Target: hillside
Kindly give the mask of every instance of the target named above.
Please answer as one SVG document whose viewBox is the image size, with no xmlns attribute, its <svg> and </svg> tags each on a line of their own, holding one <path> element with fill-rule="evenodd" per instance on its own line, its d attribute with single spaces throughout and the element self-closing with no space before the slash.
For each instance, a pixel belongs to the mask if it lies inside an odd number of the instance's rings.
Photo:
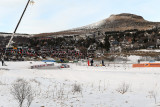
<svg viewBox="0 0 160 107">
<path fill-rule="evenodd" d="M 61 35 L 65 35 L 82 34 L 91 33 L 97 31 L 105 32 L 114 31 L 122 31 L 135 29 L 140 30 L 146 30 L 151 29 L 155 26 L 156 26 L 160 25 L 160 22 L 153 22 L 145 20 L 142 16 L 126 13 L 121 13 L 123 14 L 111 15 L 110 17 L 95 23 L 85 26 L 69 30 L 62 31 L 58 32 L 48 33 L 44 33 L 36 35 L 34 36 L 44 36 Z"/>
</svg>

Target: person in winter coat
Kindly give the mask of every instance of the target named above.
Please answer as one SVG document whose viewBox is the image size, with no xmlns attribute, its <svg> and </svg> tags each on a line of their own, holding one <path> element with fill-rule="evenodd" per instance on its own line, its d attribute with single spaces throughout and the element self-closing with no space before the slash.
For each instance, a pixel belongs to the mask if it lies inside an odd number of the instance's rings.
<svg viewBox="0 0 160 107">
<path fill-rule="evenodd" d="M 2 62 L 2 66 L 4 66 L 4 58 L 2 56 L 1 60 Z"/>
<path fill-rule="evenodd" d="M 102 66 L 106 66 L 104 64 L 104 60 L 102 60 Z"/>
<path fill-rule="evenodd" d="M 93 59 L 91 59 L 91 66 L 93 66 Z"/>
</svg>

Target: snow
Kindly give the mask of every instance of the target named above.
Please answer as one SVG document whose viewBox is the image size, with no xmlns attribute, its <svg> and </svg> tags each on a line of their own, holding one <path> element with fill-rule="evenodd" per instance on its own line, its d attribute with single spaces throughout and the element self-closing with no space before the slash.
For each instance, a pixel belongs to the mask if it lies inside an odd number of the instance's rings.
<svg viewBox="0 0 160 107">
<path fill-rule="evenodd" d="M 140 49 L 142 50 L 137 50 L 137 51 L 150 52 L 160 52 L 160 49 Z"/>
<path fill-rule="evenodd" d="M 76 28 L 70 30 L 77 30 L 84 29 L 88 29 L 99 28 L 100 27 L 106 23 L 106 19 L 99 21 L 88 25 Z"/>
<path fill-rule="evenodd" d="M 27 34 L 17 33 L 13 35 L 17 37 L 19 36 L 22 37 L 31 37 L 35 35 L 33 34 Z M 7 37 L 12 35 L 12 33 L 6 33 L 0 32 L 0 36 Z"/>
<path fill-rule="evenodd" d="M 132 63 L 124 63 L 120 64 L 114 63 L 109 63 L 105 62 L 106 66 L 86 66 L 88 62 L 74 63 L 70 63 L 70 68 L 65 68 L 61 69 L 57 68 L 49 69 L 30 69 L 30 66 L 40 64 L 45 64 L 44 62 L 38 61 L 25 61 L 21 62 L 5 62 L 7 66 L 0 66 L 0 107 L 17 107 L 18 105 L 17 101 L 13 97 L 10 93 L 10 90 L 14 81 L 18 79 L 18 78 L 22 78 L 26 80 L 31 84 L 35 94 L 35 97 L 30 107 L 39 107 L 43 106 L 48 107 L 72 107 L 70 106 L 77 107 L 155 107 L 160 105 L 160 82 L 159 84 L 160 78 L 160 68 L 132 68 Z M 122 95 L 119 91 L 124 83 L 128 85 L 129 87 L 128 91 Z M 81 89 L 81 92 L 73 92 L 73 88 L 74 84 L 80 85 Z M 156 97 L 156 104 L 155 102 L 154 97 L 150 92 L 157 92 Z M 136 56 L 132 56 L 128 59 L 136 58 Z M 55 66 L 59 66 L 61 64 L 55 63 Z M 24 107 L 26 105 L 24 102 Z"/>
<path fill-rule="evenodd" d="M 90 29 L 93 28 L 97 28 L 103 25 L 106 21 L 106 19 L 99 21 L 95 23 L 87 25 L 88 26 L 81 27 L 84 28 Z"/>
<path fill-rule="evenodd" d="M 140 58 L 140 56 L 130 55 L 132 56 L 128 56 L 127 59 L 131 61 L 133 63 L 137 63 Z"/>
</svg>

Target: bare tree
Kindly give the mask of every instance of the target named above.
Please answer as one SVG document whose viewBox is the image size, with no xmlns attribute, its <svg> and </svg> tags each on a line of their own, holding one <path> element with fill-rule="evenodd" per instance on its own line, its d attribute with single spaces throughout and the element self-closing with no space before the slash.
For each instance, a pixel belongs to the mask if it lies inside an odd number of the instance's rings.
<svg viewBox="0 0 160 107">
<path fill-rule="evenodd" d="M 34 96 L 33 98 L 33 94 L 32 91 L 31 86 L 26 80 L 22 79 L 18 79 L 12 84 L 11 93 L 13 95 L 14 99 L 18 101 L 19 105 L 19 107 L 22 107 L 23 103 L 25 100 L 26 98 L 27 102 L 27 106 L 29 107 L 31 105 L 31 101 L 32 103 Z"/>
<path fill-rule="evenodd" d="M 33 93 L 32 92 L 34 91 L 30 90 L 30 92 L 27 97 L 26 99 L 27 101 L 27 107 L 30 107 L 31 104 L 34 99 Z"/>
<path fill-rule="evenodd" d="M 82 90 L 81 85 L 75 83 L 73 86 L 73 91 L 72 89 L 73 93 L 74 93 L 78 92 L 79 94 Z"/>
<path fill-rule="evenodd" d="M 129 88 L 129 84 L 123 83 L 122 83 L 117 90 L 119 93 L 123 94 L 127 92 Z"/>
<path fill-rule="evenodd" d="M 156 105 L 157 99 L 157 92 L 155 91 L 149 91 L 150 96 L 154 99 Z"/>
</svg>

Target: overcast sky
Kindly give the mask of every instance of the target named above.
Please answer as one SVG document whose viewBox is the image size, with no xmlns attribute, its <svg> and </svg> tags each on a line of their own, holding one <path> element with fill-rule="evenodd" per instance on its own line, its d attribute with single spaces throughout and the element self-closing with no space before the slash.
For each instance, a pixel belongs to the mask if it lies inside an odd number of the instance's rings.
<svg viewBox="0 0 160 107">
<path fill-rule="evenodd" d="M 130 13 L 140 15 L 144 17 L 144 19 L 151 21 L 160 22 L 160 0 L 34 0 L 36 4 L 32 5 L 29 5 L 28 9 L 27 10 L 17 31 L 17 33 L 32 33 L 37 34 L 35 33 L 54 32 L 79 27 L 93 23 L 109 17 L 112 14 L 126 13 Z M 8 32 L 12 33 L 14 30 L 19 19 L 26 4 L 28 0 L 0 0 L 0 32 Z"/>
</svg>

